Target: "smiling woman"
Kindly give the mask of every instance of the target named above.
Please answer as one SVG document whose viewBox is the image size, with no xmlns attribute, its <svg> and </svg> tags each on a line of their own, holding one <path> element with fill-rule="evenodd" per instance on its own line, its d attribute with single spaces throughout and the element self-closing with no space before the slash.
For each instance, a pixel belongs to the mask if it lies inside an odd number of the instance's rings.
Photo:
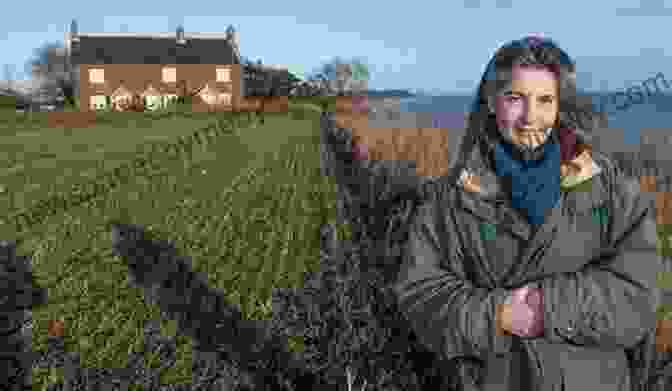
<svg viewBox="0 0 672 391">
<path fill-rule="evenodd" d="M 591 135 L 601 117 L 577 98 L 574 63 L 562 49 L 551 40 L 529 37 L 511 42 L 498 50 L 486 67 L 473 104 L 462 146 L 449 167 L 449 175 L 439 181 L 436 198 L 422 205 L 412 221 L 406 258 L 394 289 L 402 311 L 423 343 L 452 363 L 458 389 L 486 391 L 546 391 L 557 390 L 628 391 L 641 388 L 650 377 L 642 362 L 651 363 L 655 341 L 656 313 L 661 291 L 657 284 L 658 273 L 672 269 L 672 265 L 657 255 L 655 210 L 650 193 L 641 193 L 639 183 L 623 175 L 610 157 L 591 148 Z"/>
</svg>

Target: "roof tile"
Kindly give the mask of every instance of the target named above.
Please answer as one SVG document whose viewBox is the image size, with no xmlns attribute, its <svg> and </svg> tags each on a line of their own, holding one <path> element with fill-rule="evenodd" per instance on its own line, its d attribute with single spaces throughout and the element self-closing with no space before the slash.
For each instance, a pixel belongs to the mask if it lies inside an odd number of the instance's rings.
<svg viewBox="0 0 672 391">
<path fill-rule="evenodd" d="M 189 38 L 184 45 L 178 44 L 175 37 L 127 36 L 92 36 L 80 35 L 79 41 L 73 49 L 73 61 L 77 64 L 238 64 L 233 46 L 224 38 Z"/>
</svg>

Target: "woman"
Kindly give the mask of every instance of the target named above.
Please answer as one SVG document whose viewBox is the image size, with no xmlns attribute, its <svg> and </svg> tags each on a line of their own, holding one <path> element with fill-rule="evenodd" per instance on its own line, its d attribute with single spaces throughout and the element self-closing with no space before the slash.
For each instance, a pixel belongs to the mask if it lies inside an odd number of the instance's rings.
<svg viewBox="0 0 672 391">
<path fill-rule="evenodd" d="M 530 37 L 502 46 L 489 63 L 481 82 L 460 153 L 451 164 L 453 174 L 441 179 L 436 198 L 422 206 L 412 226 L 406 259 L 394 289 L 401 309 L 424 344 L 452 362 L 458 370 L 455 376 L 458 389 L 492 391 L 558 390 L 623 391 L 637 388 L 648 373 L 645 363 L 655 337 L 656 311 L 661 299 L 655 276 L 665 268 L 656 253 L 656 228 L 652 193 L 640 193 L 639 184 L 623 176 L 605 155 L 592 150 L 588 133 L 600 119 L 589 104 L 581 104 L 576 94 L 574 64 L 567 54 L 550 40 Z"/>
</svg>

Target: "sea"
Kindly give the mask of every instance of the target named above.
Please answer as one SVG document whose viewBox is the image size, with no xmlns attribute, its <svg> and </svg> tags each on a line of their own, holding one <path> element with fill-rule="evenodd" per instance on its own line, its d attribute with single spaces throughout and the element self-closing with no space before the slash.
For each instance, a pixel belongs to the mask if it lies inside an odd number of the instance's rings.
<svg viewBox="0 0 672 391">
<path fill-rule="evenodd" d="M 653 95 L 642 102 L 634 102 L 628 107 L 618 107 L 608 104 L 611 93 L 595 93 L 590 95 L 595 106 L 608 114 L 608 129 L 598 129 L 593 135 L 593 142 L 596 147 L 608 153 L 622 153 L 634 154 L 650 160 L 672 162 L 672 95 L 666 94 Z M 400 98 L 399 105 L 402 116 L 406 113 L 413 113 L 419 125 L 444 128 L 457 129 L 464 128 L 465 117 L 473 100 L 473 96 L 461 95 L 437 95 L 433 96 L 417 96 L 409 98 Z"/>
</svg>

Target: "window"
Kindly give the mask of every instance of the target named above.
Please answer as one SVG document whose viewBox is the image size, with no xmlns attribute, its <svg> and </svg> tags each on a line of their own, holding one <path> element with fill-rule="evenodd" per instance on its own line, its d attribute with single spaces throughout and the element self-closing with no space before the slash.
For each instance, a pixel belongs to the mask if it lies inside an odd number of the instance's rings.
<svg viewBox="0 0 672 391">
<path fill-rule="evenodd" d="M 223 93 L 219 94 L 219 99 L 218 103 L 220 104 L 227 105 L 227 106 L 231 105 L 231 94 L 229 93 Z"/>
<path fill-rule="evenodd" d="M 144 101 L 145 107 L 149 110 L 156 110 L 160 108 L 162 106 L 161 97 L 157 95 L 148 95 L 144 97 Z"/>
<path fill-rule="evenodd" d="M 232 71 L 228 68 L 217 68 L 216 71 L 216 81 L 219 82 L 231 82 L 230 71 Z"/>
<path fill-rule="evenodd" d="M 98 110 L 103 109 L 107 107 L 107 102 L 108 100 L 106 96 L 102 95 L 92 95 L 94 96 L 90 96 L 90 108 L 93 110 Z"/>
<path fill-rule="evenodd" d="M 175 83 L 176 81 L 176 68 L 171 67 L 167 67 L 162 69 L 162 78 L 163 82 L 168 83 Z"/>
<path fill-rule="evenodd" d="M 114 96 L 112 99 L 114 107 L 118 109 L 118 110 L 122 110 L 126 108 L 128 105 L 132 103 L 132 96 L 127 94 L 119 94 L 121 95 Z"/>
<path fill-rule="evenodd" d="M 90 83 L 101 84 L 99 83 L 104 83 L 104 69 L 90 69 L 89 72 L 89 77 Z"/>
<path fill-rule="evenodd" d="M 168 105 L 176 103 L 178 99 L 178 96 L 175 94 L 166 94 L 164 95 L 163 96 L 163 106 L 168 106 Z"/>
</svg>

